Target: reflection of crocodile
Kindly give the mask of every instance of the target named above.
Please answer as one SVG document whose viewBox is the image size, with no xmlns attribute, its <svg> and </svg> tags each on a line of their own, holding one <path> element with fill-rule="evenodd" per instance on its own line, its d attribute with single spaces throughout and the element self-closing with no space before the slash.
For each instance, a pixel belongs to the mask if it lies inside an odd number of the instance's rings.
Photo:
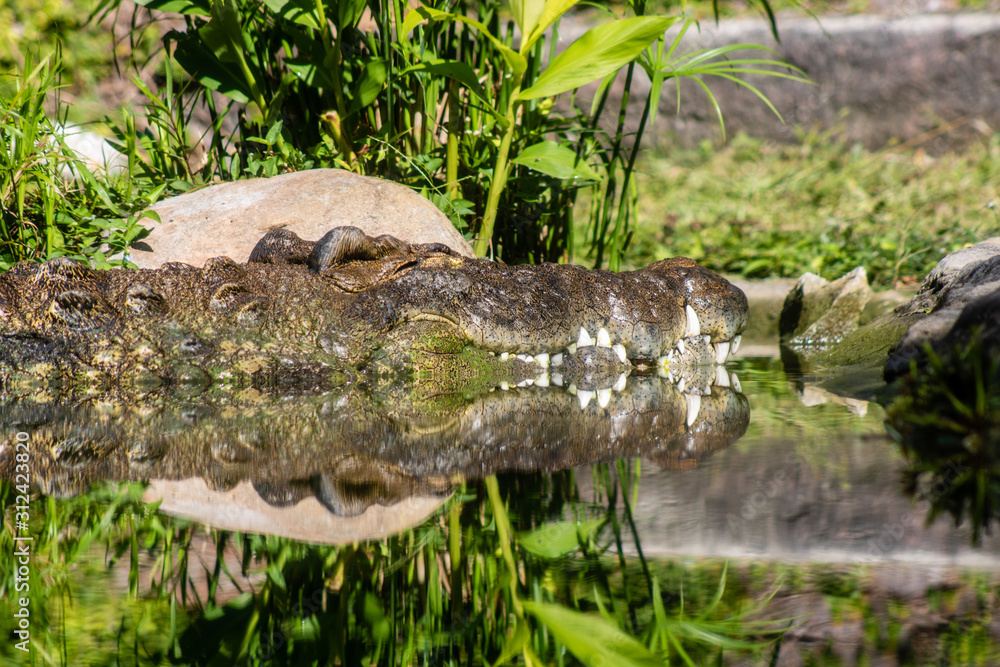
<svg viewBox="0 0 1000 667">
<path fill-rule="evenodd" d="M 142 388 L 179 382 L 204 386 L 214 381 L 234 386 L 278 384 L 304 388 L 339 386 L 367 369 L 435 372 L 439 375 L 489 378 L 488 382 L 574 382 L 586 392 L 611 386 L 616 377 L 636 366 L 676 368 L 726 360 L 746 325 L 747 303 L 742 292 L 717 275 L 684 258 L 660 261 L 640 271 L 619 274 L 560 265 L 508 267 L 484 260 L 459 257 L 440 244 L 411 245 L 388 236 L 372 238 L 353 227 L 339 227 L 313 245 L 282 229 L 265 235 L 244 266 L 223 257 L 208 261 L 203 268 L 171 263 L 158 270 L 93 270 L 63 258 L 37 265 L 21 263 L 0 277 L 0 383 L 6 387 L 47 382 Z"/>
<path fill-rule="evenodd" d="M 688 467 L 742 436 L 749 421 L 749 405 L 732 376 L 703 395 L 686 393 L 656 375 L 629 377 L 605 407 L 592 400 L 581 411 L 578 398 L 565 389 L 524 387 L 478 395 L 423 393 L 421 385 L 391 385 L 385 393 L 372 394 L 367 387 L 338 388 L 319 395 L 275 395 L 249 388 L 234 394 L 213 389 L 192 397 L 163 386 L 145 394 L 66 394 L 32 391 L 0 401 L 0 437 L 13 442 L 14 431 L 26 431 L 32 454 L 32 478 L 48 495 L 74 495 L 98 480 L 179 480 L 199 475 L 214 489 L 228 490 L 247 479 L 271 505 L 288 506 L 312 494 L 337 515 L 355 515 L 374 503 L 389 504 L 412 494 L 442 493 L 457 479 L 473 479 L 504 470 L 558 470 L 621 457 L 640 456 L 669 467 Z M 13 448 L 0 449 L 0 478 L 14 479 Z"/>
</svg>

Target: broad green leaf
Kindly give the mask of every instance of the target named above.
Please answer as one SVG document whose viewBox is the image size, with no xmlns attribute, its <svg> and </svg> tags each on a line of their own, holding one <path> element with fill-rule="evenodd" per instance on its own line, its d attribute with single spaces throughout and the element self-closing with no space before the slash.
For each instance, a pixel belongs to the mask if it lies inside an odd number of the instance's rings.
<svg viewBox="0 0 1000 667">
<path fill-rule="evenodd" d="M 309 86 L 315 88 L 324 88 L 328 90 L 332 90 L 334 83 L 327 68 L 317 66 L 317 61 L 312 58 L 299 56 L 301 57 L 289 58 L 284 61 L 289 70 L 299 79 Z"/>
<path fill-rule="evenodd" d="M 661 36 L 678 19 L 669 17 L 642 16 L 629 18 L 600 25 L 586 32 L 550 63 L 531 87 L 520 92 L 519 99 L 523 100 L 554 96 L 593 81 L 603 78 L 639 56 L 653 40 Z"/>
<path fill-rule="evenodd" d="M 662 666 L 663 662 L 638 641 L 604 619 L 553 604 L 523 601 L 523 608 L 538 620 L 581 661 L 588 665 L 614 665 L 622 667 L 653 666 Z"/>
<path fill-rule="evenodd" d="M 515 158 L 511 162 L 522 165 L 550 176 L 561 179 L 577 178 L 587 180 L 601 180 L 601 176 L 585 162 L 578 159 L 576 153 L 569 148 L 552 141 L 543 141 L 525 149 Z M 536 530 L 533 534 L 558 526 L 566 526 L 572 529 L 569 534 L 575 548 L 576 544 L 575 523 L 566 524 L 552 524 Z"/>
<path fill-rule="evenodd" d="M 546 0 L 511 0 L 511 9 L 516 25 L 520 30 L 522 35 L 531 35 L 535 28 L 546 4 Z M 522 54 L 527 53 L 523 45 L 520 51 Z"/>
<path fill-rule="evenodd" d="M 410 67 L 403 71 L 403 75 L 415 72 L 424 72 L 438 76 L 442 76 L 453 79 L 462 84 L 483 101 L 489 103 L 486 93 L 471 67 L 466 63 L 458 61 L 444 60 L 431 60 Z"/>
<path fill-rule="evenodd" d="M 271 9 L 276 15 L 287 20 L 316 29 L 320 28 L 320 24 L 316 13 L 316 3 L 312 0 L 264 0 L 265 5 Z"/>
<path fill-rule="evenodd" d="M 514 634 L 506 642 L 500 655 L 494 663 L 494 667 L 498 667 L 508 662 L 523 651 L 531 636 L 528 624 L 525 619 L 521 618 L 517 622 Z"/>
<path fill-rule="evenodd" d="M 250 91 L 238 68 L 222 62 L 194 35 L 173 31 L 165 38 L 170 38 L 177 43 L 174 55 L 179 64 L 196 80 L 209 89 L 214 90 L 240 103 L 247 103 L 250 99 Z"/>
<path fill-rule="evenodd" d="M 347 27 L 353 27 L 357 25 L 367 5 L 367 0 L 338 0 L 337 4 L 338 26 L 341 29 Z"/>
<path fill-rule="evenodd" d="M 367 61 L 360 81 L 356 89 L 352 106 L 352 111 L 368 106 L 374 101 L 383 87 L 388 75 L 388 67 L 383 59 Z"/>
<path fill-rule="evenodd" d="M 210 16 L 210 0 L 136 0 L 136 4 L 151 10 L 179 13 L 187 15 Z"/>
<path fill-rule="evenodd" d="M 526 30 L 522 29 L 522 33 L 528 36 L 521 44 L 520 51 L 522 54 L 527 53 L 538 39 L 544 34 L 546 30 L 566 12 L 576 4 L 580 0 L 546 0 L 543 8 L 532 30 Z"/>
<path fill-rule="evenodd" d="M 405 18 L 399 34 L 401 38 L 407 39 L 409 34 L 421 23 L 426 20 L 443 21 L 454 21 L 463 23 L 476 29 L 484 37 L 490 40 L 494 46 L 503 56 L 516 75 L 522 75 L 526 69 L 527 64 L 525 58 L 494 36 L 484 24 L 463 15 L 445 12 L 428 7 L 422 6 L 411 10 Z"/>
<path fill-rule="evenodd" d="M 390 625 L 379 599 L 372 592 L 367 592 L 365 596 L 364 609 L 364 617 L 370 628 L 373 638 L 381 642 L 385 641 L 390 636 Z"/>
</svg>

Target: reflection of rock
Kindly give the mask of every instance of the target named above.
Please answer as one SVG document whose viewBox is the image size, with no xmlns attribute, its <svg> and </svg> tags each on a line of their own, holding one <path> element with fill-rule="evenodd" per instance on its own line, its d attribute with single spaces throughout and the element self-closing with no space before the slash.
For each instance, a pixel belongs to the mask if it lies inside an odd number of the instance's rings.
<svg viewBox="0 0 1000 667">
<path fill-rule="evenodd" d="M 857 329 L 860 316 L 872 295 L 864 269 L 859 267 L 832 283 L 810 272 L 802 276 L 786 297 L 779 322 L 779 330 L 782 344 L 807 353 L 823 350 L 837 343 L 846 335 Z"/>
<path fill-rule="evenodd" d="M 799 394 L 801 403 L 807 407 L 824 404 L 830 402 L 840 405 L 844 405 L 849 411 L 860 417 L 867 415 L 868 402 L 862 400 L 840 396 L 815 385 L 810 384 L 804 386 Z"/>
<path fill-rule="evenodd" d="M 657 376 L 632 376 L 608 396 L 582 404 L 579 397 L 562 388 L 530 386 L 476 396 L 421 394 L 421 384 L 383 387 L 380 393 L 371 394 L 371 387 L 341 388 L 319 395 L 275 396 L 253 391 L 230 396 L 219 390 L 187 397 L 166 386 L 125 402 L 120 395 L 61 396 L 32 394 L 0 404 L 0 426 L 7 430 L 28 430 L 34 454 L 33 477 L 46 494 L 65 496 L 79 493 L 98 480 L 180 480 L 200 476 L 209 489 L 223 494 L 244 486 L 275 511 L 318 502 L 331 514 L 346 518 L 365 516 L 375 506 L 393 506 L 412 496 L 439 496 L 458 479 L 472 479 L 507 470 L 559 470 L 625 456 L 645 456 L 667 467 L 687 467 L 731 444 L 746 431 L 750 408 L 735 376 L 720 377 L 716 384 L 685 391 Z M 13 458 L 9 449 L 0 454 L 0 475 L 13 478 Z"/>
<path fill-rule="evenodd" d="M 276 507 L 262 500 L 255 488 L 245 481 L 226 492 L 209 489 L 201 478 L 181 480 L 153 480 L 142 499 L 147 502 L 161 501 L 159 509 L 169 514 L 193 520 L 216 529 L 278 535 L 305 542 L 335 544 L 389 537 L 424 521 L 446 500 L 448 494 L 412 496 L 400 499 L 390 506 L 373 505 L 355 516 L 340 516 L 333 514 L 315 498 L 307 498 L 293 507 Z"/>
</svg>

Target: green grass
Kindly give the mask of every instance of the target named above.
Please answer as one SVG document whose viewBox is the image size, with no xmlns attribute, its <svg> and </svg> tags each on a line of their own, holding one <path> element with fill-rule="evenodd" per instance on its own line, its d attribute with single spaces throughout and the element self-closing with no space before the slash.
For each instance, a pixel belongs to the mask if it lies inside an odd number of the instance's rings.
<svg viewBox="0 0 1000 667">
<path fill-rule="evenodd" d="M 809 270 L 832 279 L 863 265 L 875 287 L 916 283 L 945 254 L 1000 232 L 1000 137 L 999 133 L 960 152 L 932 158 L 920 152 L 869 151 L 838 142 L 834 136 L 807 135 L 800 145 L 783 145 L 739 135 L 720 151 L 707 146 L 645 161 L 639 181 L 640 194 L 635 235 L 627 254 L 630 269 L 663 257 L 677 255 L 689 256 L 715 270 L 755 278 L 773 276 L 796 277 Z M 578 248 L 578 257 L 585 257 L 584 248 Z"/>
</svg>

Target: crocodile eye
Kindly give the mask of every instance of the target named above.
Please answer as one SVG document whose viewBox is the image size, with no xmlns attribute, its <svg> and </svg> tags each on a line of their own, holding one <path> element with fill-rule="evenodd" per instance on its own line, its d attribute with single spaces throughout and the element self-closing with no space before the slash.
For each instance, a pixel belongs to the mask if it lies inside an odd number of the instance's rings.
<svg viewBox="0 0 1000 667">
<path fill-rule="evenodd" d="M 129 287 L 126 293 L 125 303 L 135 313 L 139 315 L 157 316 L 168 314 L 169 308 L 166 298 L 160 293 L 149 286 L 137 283 Z"/>
<path fill-rule="evenodd" d="M 59 257 L 47 261 L 43 263 L 34 277 L 35 282 L 58 280 L 65 281 L 91 279 L 96 277 L 95 271 L 81 262 L 65 257 Z"/>
<path fill-rule="evenodd" d="M 248 290 L 243 286 L 237 283 L 227 282 L 216 289 L 209 302 L 209 307 L 213 310 L 223 310 L 231 306 L 242 297 L 248 293 Z"/>
<path fill-rule="evenodd" d="M 53 319 L 69 328 L 84 331 L 92 330 L 103 326 L 113 314 L 110 308 L 97 296 L 80 290 L 70 290 L 58 294 L 53 300 L 49 308 L 49 312 Z"/>
</svg>

